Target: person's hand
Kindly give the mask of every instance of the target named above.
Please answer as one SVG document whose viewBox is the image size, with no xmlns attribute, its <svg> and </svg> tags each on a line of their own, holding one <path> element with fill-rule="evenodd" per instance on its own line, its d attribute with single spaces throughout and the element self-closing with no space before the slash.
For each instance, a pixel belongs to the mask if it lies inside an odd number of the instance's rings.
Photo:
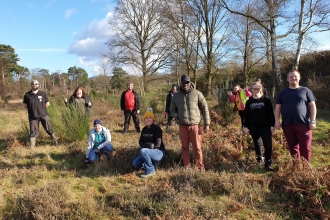
<svg viewBox="0 0 330 220">
<path fill-rule="evenodd" d="M 150 149 L 154 149 L 154 143 L 150 143 Z"/>
<path fill-rule="evenodd" d="M 229 96 L 232 95 L 232 91 L 227 91 L 227 93 Z"/>
<path fill-rule="evenodd" d="M 64 98 L 64 101 L 67 102 L 68 101 L 67 98 Z"/>
<path fill-rule="evenodd" d="M 84 162 L 85 164 L 89 164 L 89 159 L 87 157 Z"/>
<path fill-rule="evenodd" d="M 246 134 L 246 135 L 250 133 L 250 130 L 246 127 L 244 127 L 243 130 L 244 134 Z"/>
<path fill-rule="evenodd" d="M 205 125 L 204 127 L 204 131 L 206 134 L 209 130 L 209 125 Z"/>
<path fill-rule="evenodd" d="M 88 106 L 91 106 L 92 104 L 90 100 L 88 103 Z"/>
<path fill-rule="evenodd" d="M 95 150 L 95 154 L 98 155 L 100 154 L 100 150 L 98 148 Z"/>
<path fill-rule="evenodd" d="M 270 129 L 271 129 L 271 133 L 273 133 L 275 131 L 275 127 L 272 126 Z"/>
<path fill-rule="evenodd" d="M 137 114 L 141 113 L 140 112 L 140 110 L 137 110 Z"/>
<path fill-rule="evenodd" d="M 121 110 L 121 113 L 124 114 L 124 110 Z"/>
<path fill-rule="evenodd" d="M 281 124 L 278 120 L 278 122 L 275 122 L 275 129 L 280 129 L 281 128 Z"/>
<path fill-rule="evenodd" d="M 165 119 L 168 115 L 168 112 L 165 112 Z"/>
<path fill-rule="evenodd" d="M 316 123 L 312 124 L 311 122 L 309 125 L 309 129 L 312 130 L 316 129 Z"/>
<path fill-rule="evenodd" d="M 244 90 L 249 90 L 249 86 L 245 86 Z"/>
</svg>

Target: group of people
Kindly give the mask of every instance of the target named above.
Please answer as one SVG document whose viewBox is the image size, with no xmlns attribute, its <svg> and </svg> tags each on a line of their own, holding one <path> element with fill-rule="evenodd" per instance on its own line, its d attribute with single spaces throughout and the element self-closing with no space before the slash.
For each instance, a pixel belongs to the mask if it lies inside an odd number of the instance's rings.
<svg viewBox="0 0 330 220">
<path fill-rule="evenodd" d="M 293 70 L 286 75 L 289 86 L 278 94 L 274 113 L 270 98 L 264 94 L 266 88 L 259 80 L 251 84 L 251 92 L 248 86 L 242 89 L 236 84 L 233 92 L 228 92 L 230 100 L 235 103 L 234 110 L 239 112 L 243 133 L 251 135 L 255 146 L 256 159 L 258 163 L 264 162 L 266 171 L 272 171 L 272 133 L 281 127 L 287 140 L 291 156 L 299 161 L 302 156 L 310 163 L 311 157 L 311 150 L 312 130 L 316 128 L 316 100 L 312 92 L 306 87 L 299 86 L 300 72 Z M 191 168 L 189 149 L 191 143 L 194 153 L 194 164 L 197 169 L 203 172 L 204 168 L 202 148 L 202 129 L 206 133 L 210 128 L 210 117 L 207 103 L 202 93 L 198 91 L 188 75 L 181 75 L 180 86 L 173 85 L 167 97 L 165 114 L 168 118 L 169 125 L 172 119 L 176 119 L 179 126 L 179 131 L 184 169 L 187 170 Z M 130 119 L 132 116 L 136 132 L 140 133 L 139 144 L 139 155 L 133 162 L 133 168 L 144 169 L 145 173 L 141 177 L 148 177 L 154 174 L 156 170 L 156 164 L 165 156 L 165 146 L 163 142 L 162 129 L 154 123 L 155 119 L 152 108 L 148 108 L 143 117 L 145 124 L 141 132 L 139 123 L 140 103 L 138 95 L 133 89 L 133 83 L 127 83 L 127 90 L 122 93 L 120 101 L 121 110 L 124 115 L 124 124 L 123 135 L 128 132 Z M 31 90 L 25 94 L 23 102 L 28 111 L 30 126 L 30 140 L 32 149 L 36 144 L 36 137 L 40 122 L 55 144 L 59 145 L 52 129 L 46 109 L 49 105 L 49 101 L 45 92 L 39 90 L 39 83 L 36 79 L 31 82 Z M 92 163 L 103 154 L 109 159 L 115 152 L 111 142 L 111 135 L 109 129 L 102 125 L 101 120 L 97 119 L 93 123 L 94 127 L 89 133 L 85 163 Z M 78 87 L 69 100 L 65 99 L 66 105 L 73 106 L 88 115 L 92 104 L 82 87 Z M 264 147 L 264 158 L 262 152 L 262 143 Z M 203 119 L 204 129 L 200 126 Z M 282 125 L 280 121 L 280 115 L 282 115 Z"/>
<path fill-rule="evenodd" d="M 231 102 L 235 103 L 234 111 L 238 111 L 241 118 L 241 123 L 244 133 L 251 135 L 255 147 L 256 159 L 258 163 L 264 162 L 265 169 L 269 171 L 273 171 L 272 165 L 272 135 L 275 130 L 282 128 L 287 141 L 290 153 L 294 161 L 298 161 L 303 157 L 309 164 L 311 161 L 311 152 L 312 130 L 316 128 L 316 99 L 311 90 L 306 87 L 300 86 L 299 82 L 301 78 L 300 73 L 296 70 L 288 71 L 287 78 L 290 87 L 281 90 L 276 99 L 275 111 L 273 111 L 271 100 L 265 93 L 267 91 L 264 85 L 259 78 L 256 82 L 252 83 L 251 92 L 247 86 L 244 90 L 237 85 L 234 86 L 234 92 L 228 92 Z M 264 158 L 262 155 L 262 143 L 264 146 Z M 282 124 L 280 121 L 280 116 L 282 116 Z"/>
</svg>

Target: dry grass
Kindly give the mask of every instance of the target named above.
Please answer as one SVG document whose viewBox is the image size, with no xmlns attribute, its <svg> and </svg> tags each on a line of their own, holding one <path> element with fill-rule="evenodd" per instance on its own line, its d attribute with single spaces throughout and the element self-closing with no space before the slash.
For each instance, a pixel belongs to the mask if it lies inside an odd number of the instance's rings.
<svg viewBox="0 0 330 220">
<path fill-rule="evenodd" d="M 156 175 L 148 179 L 138 178 L 142 171 L 134 171 L 130 166 L 137 154 L 139 134 L 135 133 L 132 124 L 128 135 L 122 135 L 123 117 L 117 107 L 108 105 L 104 100 L 95 100 L 91 121 L 99 117 L 111 131 L 113 145 L 118 152 L 109 163 L 104 160 L 89 166 L 83 164 L 86 142 L 61 143 L 59 147 L 48 146 L 47 137 L 42 134 L 37 138 L 39 144 L 33 151 L 21 143 L 17 137 L 17 133 L 26 117 L 26 110 L 14 103 L 7 104 L 6 108 L 1 108 L 0 124 L 5 125 L 0 132 L 0 188 L 0 219 L 7 219 L 180 219 L 184 220 L 189 219 L 329 219 L 330 205 L 330 163 L 314 164 L 315 168 L 306 165 L 292 166 L 282 132 L 277 132 L 274 136 L 274 164 L 277 169 L 276 173 L 268 173 L 255 163 L 253 147 L 251 138 L 243 135 L 234 125 L 225 127 L 216 124 L 222 119 L 213 111 L 211 131 L 203 136 L 203 148 L 206 172 L 201 173 L 193 169 L 184 172 L 181 166 L 180 142 L 177 127 L 171 127 L 164 135 L 164 141 L 167 149 L 167 153 Z M 165 130 L 166 120 L 161 112 L 156 114 L 157 123 Z M 315 144 L 314 149 L 326 147 L 323 141 L 321 146 Z"/>
</svg>

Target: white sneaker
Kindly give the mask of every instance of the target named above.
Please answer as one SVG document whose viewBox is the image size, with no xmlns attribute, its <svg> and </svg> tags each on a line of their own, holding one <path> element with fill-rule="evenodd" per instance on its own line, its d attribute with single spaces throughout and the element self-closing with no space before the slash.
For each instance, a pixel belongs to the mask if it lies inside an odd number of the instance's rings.
<svg viewBox="0 0 330 220">
<path fill-rule="evenodd" d="M 143 174 L 142 173 L 141 178 L 146 178 L 154 175 L 155 173 L 154 171 L 153 173 L 147 174 Z"/>
</svg>

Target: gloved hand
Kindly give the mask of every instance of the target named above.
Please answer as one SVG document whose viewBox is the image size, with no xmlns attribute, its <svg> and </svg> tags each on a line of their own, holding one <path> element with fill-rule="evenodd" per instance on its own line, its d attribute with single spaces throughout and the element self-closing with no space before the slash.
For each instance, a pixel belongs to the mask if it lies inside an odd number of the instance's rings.
<svg viewBox="0 0 330 220">
<path fill-rule="evenodd" d="M 89 164 L 89 159 L 87 157 L 84 162 L 85 164 Z"/>
<path fill-rule="evenodd" d="M 168 112 L 165 112 L 165 119 L 168 115 Z"/>
<path fill-rule="evenodd" d="M 95 151 L 95 153 L 96 155 L 100 155 L 100 150 L 97 148 Z"/>
</svg>

